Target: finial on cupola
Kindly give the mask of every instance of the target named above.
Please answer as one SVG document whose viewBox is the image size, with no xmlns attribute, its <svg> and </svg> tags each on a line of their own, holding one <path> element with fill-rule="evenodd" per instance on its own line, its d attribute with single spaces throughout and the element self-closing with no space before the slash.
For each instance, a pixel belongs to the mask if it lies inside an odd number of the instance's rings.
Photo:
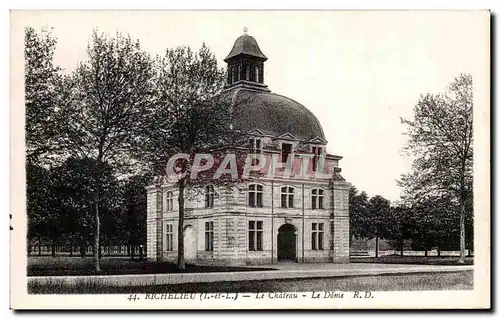
<svg viewBox="0 0 500 319">
<path fill-rule="evenodd" d="M 244 34 L 247 34 L 248 30 L 249 29 L 245 26 L 243 29 Z"/>
</svg>

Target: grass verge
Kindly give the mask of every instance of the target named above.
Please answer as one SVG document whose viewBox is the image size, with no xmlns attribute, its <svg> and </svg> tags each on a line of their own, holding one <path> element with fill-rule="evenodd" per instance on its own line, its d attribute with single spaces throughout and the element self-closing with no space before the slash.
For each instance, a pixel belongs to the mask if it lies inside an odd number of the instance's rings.
<svg viewBox="0 0 500 319">
<path fill-rule="evenodd" d="M 289 279 L 250 281 L 238 281 L 203 283 L 193 283 L 168 285 L 117 287 L 104 285 L 95 280 L 83 279 L 72 285 L 47 281 L 31 281 L 28 285 L 28 293 L 33 294 L 113 294 L 146 293 L 189 293 L 236 292 L 240 293 L 247 292 L 289 292 L 312 291 L 393 291 L 438 290 L 468 290 L 473 289 L 473 271 L 463 271 L 459 272 L 396 274 L 372 276 L 333 277 L 327 278 Z"/>
</svg>

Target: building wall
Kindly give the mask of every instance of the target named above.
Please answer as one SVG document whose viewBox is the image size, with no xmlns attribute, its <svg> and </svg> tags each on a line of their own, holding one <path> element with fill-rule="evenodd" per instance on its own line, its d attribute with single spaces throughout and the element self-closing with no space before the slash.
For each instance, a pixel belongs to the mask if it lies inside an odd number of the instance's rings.
<svg viewBox="0 0 500 319">
<path fill-rule="evenodd" d="M 187 263 L 236 265 L 251 264 L 263 264 L 276 262 L 278 257 L 277 244 L 278 229 L 284 224 L 290 223 L 295 227 L 297 236 L 297 250 L 296 254 L 298 262 L 349 262 L 349 232 L 348 183 L 336 181 L 332 197 L 328 182 L 262 180 L 258 183 L 264 186 L 263 199 L 263 207 L 247 207 L 248 199 L 245 185 L 239 185 L 241 189 L 221 190 L 218 198 L 214 198 L 214 208 L 205 208 L 203 192 L 188 197 L 186 201 L 185 226 L 195 233 L 196 250 L 194 259 L 186 259 Z M 178 220 L 177 191 L 165 184 L 163 187 L 148 188 L 148 259 L 155 260 L 159 258 L 175 262 L 177 258 Z M 250 220 L 263 221 L 263 251 L 248 251 L 248 224 Z M 313 222 L 324 224 L 324 250 L 311 250 L 311 231 Z M 294 186 L 294 208 L 281 208 L 281 186 Z M 319 187 L 325 190 L 324 209 L 311 209 L 311 189 Z M 205 224 L 208 220 L 214 222 L 214 251 L 205 251 Z M 168 224 L 173 226 L 173 250 L 168 252 L 165 233 Z M 174 208 L 170 211 L 166 210 L 166 194 L 169 190 L 174 193 Z M 158 240 L 162 240 L 162 253 L 156 250 Z M 159 215 L 163 222 L 160 228 L 157 221 Z M 157 234 L 161 228 L 164 236 Z"/>
</svg>

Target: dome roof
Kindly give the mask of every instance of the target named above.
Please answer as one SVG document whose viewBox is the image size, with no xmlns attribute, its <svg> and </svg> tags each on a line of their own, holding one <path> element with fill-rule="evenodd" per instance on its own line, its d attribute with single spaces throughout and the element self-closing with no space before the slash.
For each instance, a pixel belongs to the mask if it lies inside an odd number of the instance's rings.
<svg viewBox="0 0 500 319">
<path fill-rule="evenodd" d="M 231 51 L 228 55 L 224 60 L 225 61 L 229 60 L 234 57 L 242 54 L 254 57 L 259 58 L 265 61 L 267 58 L 262 52 L 259 47 L 255 38 L 245 33 L 236 39 L 236 40 Z"/>
<path fill-rule="evenodd" d="M 235 128 L 241 129 L 247 131 L 258 129 L 267 134 L 277 136 L 288 133 L 301 140 L 306 141 L 316 137 L 325 138 L 321 125 L 315 115 L 304 106 L 297 102 L 287 97 L 272 93 L 242 88 L 237 88 L 232 93 L 232 101 L 234 116 L 233 121 Z"/>
</svg>

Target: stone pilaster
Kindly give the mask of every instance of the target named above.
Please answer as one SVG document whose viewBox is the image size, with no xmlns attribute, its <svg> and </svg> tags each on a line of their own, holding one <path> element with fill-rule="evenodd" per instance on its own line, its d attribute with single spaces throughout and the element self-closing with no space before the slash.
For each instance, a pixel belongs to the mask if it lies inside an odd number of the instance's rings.
<svg viewBox="0 0 500 319">
<path fill-rule="evenodd" d="M 162 189 L 158 186 L 156 193 L 156 261 L 163 261 L 164 259 L 163 239 L 164 235 L 163 224 L 164 224 L 163 219 L 163 193 Z"/>
<path fill-rule="evenodd" d="M 330 260 L 335 263 L 349 263 L 349 239 L 350 241 L 349 232 L 349 184 L 342 181 L 336 181 L 333 185 L 333 191 L 332 195 L 333 201 L 333 212 L 330 219 L 330 230 L 331 234 L 330 249 Z"/>
</svg>

